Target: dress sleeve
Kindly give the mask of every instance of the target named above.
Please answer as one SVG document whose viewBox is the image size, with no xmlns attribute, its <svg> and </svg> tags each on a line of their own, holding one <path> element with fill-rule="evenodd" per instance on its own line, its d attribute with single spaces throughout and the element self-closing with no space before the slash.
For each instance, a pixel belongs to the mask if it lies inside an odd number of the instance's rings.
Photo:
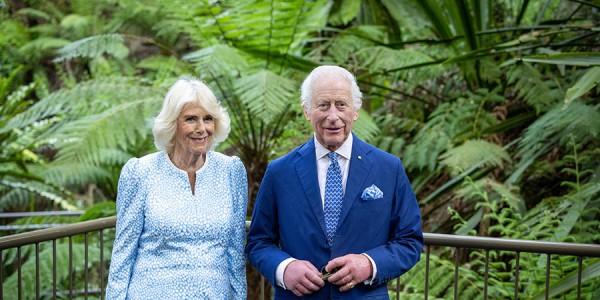
<svg viewBox="0 0 600 300">
<path fill-rule="evenodd" d="M 232 231 L 231 238 L 228 249 L 228 255 L 230 278 L 231 285 L 232 299 L 246 299 L 247 290 L 245 264 L 246 262 L 244 253 L 245 227 L 246 213 L 248 202 L 248 184 L 246 171 L 242 162 L 238 157 L 234 157 L 233 163 L 230 166 L 229 174 L 231 194 L 233 198 L 233 204 Z"/>
<path fill-rule="evenodd" d="M 125 165 L 122 170 L 118 184 L 118 191 L 116 203 L 117 211 L 116 231 L 111 260 L 106 295 L 106 299 L 126 299 L 129 284 L 133 267 L 137 254 L 139 240 L 144 224 L 144 193 L 141 192 L 140 180 L 139 159 L 133 157 Z"/>
</svg>

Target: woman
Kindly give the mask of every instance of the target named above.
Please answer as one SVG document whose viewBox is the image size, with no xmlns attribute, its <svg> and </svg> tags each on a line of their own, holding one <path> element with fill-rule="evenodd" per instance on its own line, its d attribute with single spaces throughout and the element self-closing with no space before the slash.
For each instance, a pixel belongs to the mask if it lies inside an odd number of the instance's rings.
<svg viewBox="0 0 600 300">
<path fill-rule="evenodd" d="M 197 80 L 182 77 L 172 86 L 165 97 L 162 109 L 155 120 L 153 130 L 155 144 L 160 151 L 143 157 L 130 159 L 123 168 L 118 186 L 116 235 L 112 255 L 106 299 L 246 299 L 245 258 L 243 253 L 247 199 L 247 179 L 244 166 L 238 157 L 230 157 L 213 151 L 216 145 L 226 139 L 230 129 L 230 119 L 207 85 Z"/>
</svg>

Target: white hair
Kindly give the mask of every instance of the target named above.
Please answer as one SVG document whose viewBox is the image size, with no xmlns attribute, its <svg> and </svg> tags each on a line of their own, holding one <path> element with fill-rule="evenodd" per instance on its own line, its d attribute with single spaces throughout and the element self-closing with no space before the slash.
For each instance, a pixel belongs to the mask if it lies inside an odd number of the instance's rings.
<svg viewBox="0 0 600 300">
<path fill-rule="evenodd" d="M 182 76 L 171 86 L 166 95 L 161 110 L 154 120 L 153 128 L 154 142 L 157 148 L 164 151 L 171 152 L 174 145 L 174 138 L 176 131 L 176 120 L 182 110 L 190 104 L 194 103 L 200 106 L 215 118 L 215 130 L 213 134 L 213 141 L 209 149 L 214 149 L 218 144 L 226 139 L 231 129 L 229 116 L 225 109 L 221 105 L 212 91 L 206 84 L 199 80 L 190 77 Z"/>
<path fill-rule="evenodd" d="M 336 78 L 340 78 L 346 80 L 350 83 L 352 101 L 353 105 L 356 110 L 360 109 L 362 105 L 362 94 L 356 82 L 354 75 L 342 67 L 330 65 L 325 65 L 314 68 L 301 85 L 301 103 L 304 109 L 310 108 L 313 93 L 312 86 L 313 82 L 319 82 L 327 79 Z"/>
</svg>

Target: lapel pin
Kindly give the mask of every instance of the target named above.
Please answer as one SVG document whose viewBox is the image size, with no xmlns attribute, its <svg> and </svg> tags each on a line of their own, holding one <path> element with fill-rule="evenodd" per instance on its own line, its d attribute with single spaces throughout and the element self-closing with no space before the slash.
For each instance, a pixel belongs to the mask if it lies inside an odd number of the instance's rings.
<svg viewBox="0 0 600 300">
<path fill-rule="evenodd" d="M 360 160 L 363 158 L 359 155 L 358 158 Z"/>
</svg>

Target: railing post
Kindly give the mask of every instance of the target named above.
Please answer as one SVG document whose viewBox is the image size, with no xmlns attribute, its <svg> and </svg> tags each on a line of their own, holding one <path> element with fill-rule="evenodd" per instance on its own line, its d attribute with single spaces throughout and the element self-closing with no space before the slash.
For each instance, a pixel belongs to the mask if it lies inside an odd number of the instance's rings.
<svg viewBox="0 0 600 300">
<path fill-rule="evenodd" d="M 429 276 L 430 260 L 430 256 L 431 246 L 426 246 L 426 265 L 425 284 L 425 295 L 424 300 L 428 300 L 429 280 Z"/>
<path fill-rule="evenodd" d="M 53 297 L 52 295 L 53 300 L 56 300 L 56 291 L 57 271 L 57 264 L 56 259 L 57 261 L 56 254 L 56 239 L 53 239 L 52 241 L 53 253 L 53 282 L 52 287 L 53 285 L 52 292 Z"/>
<path fill-rule="evenodd" d="M 69 236 L 69 299 L 73 299 L 73 254 L 72 245 L 73 247 L 72 240 L 72 236 Z"/>
<path fill-rule="evenodd" d="M 581 257 L 578 257 L 578 281 L 577 290 L 577 298 L 578 300 L 581 299 L 581 294 L 582 276 L 582 263 L 583 257 L 579 256 Z"/>
<path fill-rule="evenodd" d="M 40 299 L 40 277 L 39 258 L 39 243 L 36 243 L 35 246 L 35 265 L 36 291 L 36 299 Z"/>
<path fill-rule="evenodd" d="M 87 233 L 83 236 L 85 236 L 84 241 L 84 250 L 85 254 L 84 263 L 84 299 L 87 300 L 88 298 L 88 233 Z"/>
<path fill-rule="evenodd" d="M 484 285 L 484 300 L 487 300 L 488 298 L 488 282 L 489 264 L 489 249 L 486 249 L 485 252 L 485 266 Z"/>
<path fill-rule="evenodd" d="M 516 256 L 515 273 L 515 280 L 514 295 L 514 299 L 517 300 L 518 300 L 519 279 L 520 265 L 520 252 L 516 252 Z"/>
<path fill-rule="evenodd" d="M 21 247 L 18 247 L 17 249 L 17 253 L 18 271 L 18 277 L 17 275 L 18 281 L 18 299 L 21 300 L 22 292 L 22 284 L 21 279 L 22 281 L 21 274 Z"/>
<path fill-rule="evenodd" d="M 551 256 L 551 254 L 547 254 L 546 273 L 546 284 L 545 295 L 545 299 L 548 300 L 549 298 L 550 277 Z"/>
<path fill-rule="evenodd" d="M 99 230 L 100 248 L 100 300 L 104 300 L 104 283 L 103 279 L 104 275 L 104 266 L 103 241 L 103 229 Z"/>
<path fill-rule="evenodd" d="M 457 300 L 458 298 L 458 276 L 459 258 L 459 250 L 461 249 L 457 247 L 455 253 L 455 265 L 454 284 L 454 300 Z"/>
</svg>

